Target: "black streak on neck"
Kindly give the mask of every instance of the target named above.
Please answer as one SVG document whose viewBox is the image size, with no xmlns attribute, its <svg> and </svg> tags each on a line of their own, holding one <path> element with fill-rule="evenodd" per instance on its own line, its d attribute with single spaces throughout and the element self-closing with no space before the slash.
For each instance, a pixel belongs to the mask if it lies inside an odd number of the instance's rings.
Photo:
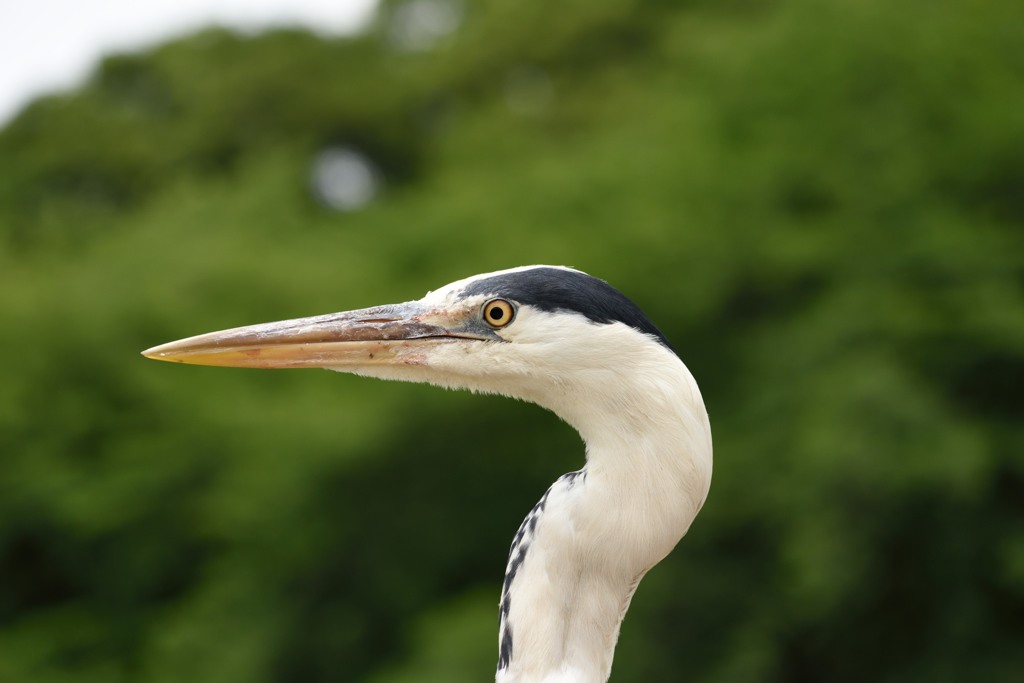
<svg viewBox="0 0 1024 683">
<path fill-rule="evenodd" d="M 527 556 L 539 520 L 543 513 L 549 496 L 554 489 L 560 485 L 571 490 L 576 484 L 578 479 L 586 481 L 586 469 L 562 475 L 545 493 L 538 503 L 533 507 L 520 526 L 515 536 L 510 549 L 509 563 L 504 580 L 500 605 L 499 634 L 499 652 L 498 671 L 507 669 L 513 654 L 513 630 L 510 618 L 512 585 Z"/>
</svg>

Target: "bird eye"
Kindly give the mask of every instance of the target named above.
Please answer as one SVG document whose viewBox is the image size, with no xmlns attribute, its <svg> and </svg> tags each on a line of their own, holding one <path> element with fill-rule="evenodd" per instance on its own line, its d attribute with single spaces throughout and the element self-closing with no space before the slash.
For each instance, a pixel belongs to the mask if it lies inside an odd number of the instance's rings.
<svg viewBox="0 0 1024 683">
<path fill-rule="evenodd" d="M 502 299 L 494 299 L 487 302 L 483 308 L 483 317 L 487 323 L 496 328 L 500 328 L 509 324 L 514 317 L 515 309 L 509 301 Z"/>
</svg>

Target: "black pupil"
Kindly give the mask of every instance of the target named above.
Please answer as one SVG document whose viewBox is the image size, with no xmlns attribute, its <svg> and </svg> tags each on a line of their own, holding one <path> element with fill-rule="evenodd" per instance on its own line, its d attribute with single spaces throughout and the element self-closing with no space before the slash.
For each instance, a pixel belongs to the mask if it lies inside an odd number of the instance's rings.
<svg viewBox="0 0 1024 683">
<path fill-rule="evenodd" d="M 490 310 L 489 314 L 491 319 L 495 321 L 501 320 L 504 316 L 504 312 L 502 308 L 498 305 L 494 305 Z"/>
</svg>

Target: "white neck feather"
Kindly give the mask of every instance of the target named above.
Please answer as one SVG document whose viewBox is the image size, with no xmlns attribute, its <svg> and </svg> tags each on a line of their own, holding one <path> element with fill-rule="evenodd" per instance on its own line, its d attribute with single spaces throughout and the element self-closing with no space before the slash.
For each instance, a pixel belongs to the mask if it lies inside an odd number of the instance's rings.
<svg viewBox="0 0 1024 683">
<path fill-rule="evenodd" d="M 706 498 L 711 478 L 712 455 L 710 429 L 704 405 L 692 376 L 674 354 L 658 344 L 611 343 L 608 338 L 594 342 L 602 348 L 631 348 L 632 356 L 617 355 L 599 369 L 581 367 L 572 383 L 544 384 L 545 390 L 525 396 L 557 413 L 579 431 L 587 445 L 587 463 L 582 476 L 560 479 L 546 495 L 538 522 L 523 540 L 530 545 L 511 584 L 507 620 L 511 633 L 511 654 L 507 667 L 498 670 L 498 683 L 601 683 L 608 679 L 619 628 L 637 584 L 649 568 L 664 558 L 684 535 Z M 605 335 L 638 335 L 636 331 L 621 325 L 602 326 Z M 593 360 L 594 354 L 580 349 L 578 355 Z"/>
<path fill-rule="evenodd" d="M 377 377 L 424 382 L 516 397 L 547 407 L 576 428 L 587 444 L 587 464 L 579 475 L 559 478 L 524 523 L 513 547 L 502 605 L 504 627 L 499 642 L 502 654 L 496 678 L 499 683 L 603 683 L 608 678 L 620 624 L 639 581 L 650 568 L 666 556 L 686 532 L 706 497 L 711 480 L 712 448 L 708 418 L 697 385 L 681 360 L 657 341 L 622 323 L 594 324 L 581 316 L 549 313 L 521 307 L 516 323 L 501 331 L 505 344 L 446 345 L 404 366 L 370 367 L 353 371 Z"/>
</svg>

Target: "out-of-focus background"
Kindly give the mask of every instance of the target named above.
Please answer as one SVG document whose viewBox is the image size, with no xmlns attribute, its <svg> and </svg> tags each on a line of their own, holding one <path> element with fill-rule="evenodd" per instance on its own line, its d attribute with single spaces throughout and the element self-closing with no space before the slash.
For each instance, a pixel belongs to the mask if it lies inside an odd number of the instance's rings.
<svg viewBox="0 0 1024 683">
<path fill-rule="evenodd" d="M 356 32 L 203 29 L 102 59 L 78 86 L 23 107 L 0 134 L 0 681 L 274 681 L 466 682 L 490 679 L 496 657 L 498 591 L 510 540 L 522 517 L 557 475 L 582 465 L 582 446 L 569 428 L 534 405 L 319 372 L 261 372 L 158 364 L 137 355 L 148 346 L 212 329 L 418 298 L 428 289 L 471 274 L 527 263 L 569 264 L 611 281 L 642 306 L 674 343 L 702 386 L 715 434 L 715 476 L 708 504 L 676 551 L 643 581 L 624 624 L 612 677 L 619 681 L 1017 681 L 1024 666 L 1024 5 L 1016 0 L 656 1 L 396 0 L 379 3 Z"/>
</svg>

